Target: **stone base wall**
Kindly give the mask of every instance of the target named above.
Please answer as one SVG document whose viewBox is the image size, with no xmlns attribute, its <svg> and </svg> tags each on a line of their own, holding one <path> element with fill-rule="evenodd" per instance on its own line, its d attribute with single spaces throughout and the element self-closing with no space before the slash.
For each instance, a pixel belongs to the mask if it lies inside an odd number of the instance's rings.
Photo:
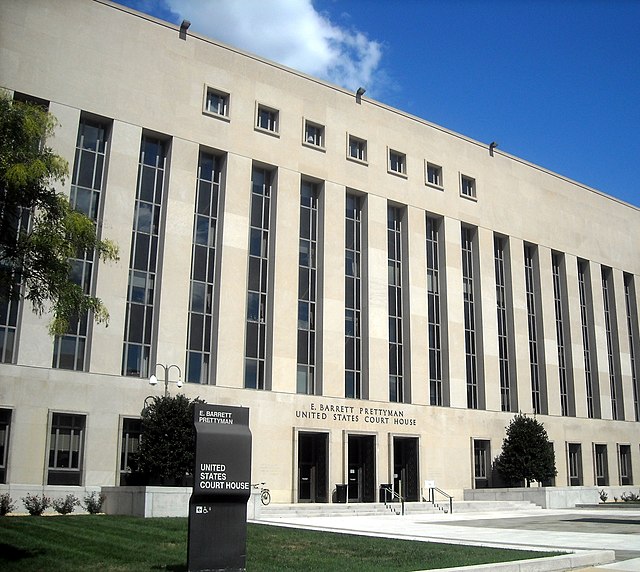
<svg viewBox="0 0 640 572">
<path fill-rule="evenodd" d="M 554 509 L 559 508 L 572 508 L 579 504 L 596 504 L 600 501 L 597 487 L 519 487 L 517 488 L 475 489 L 465 489 L 464 494 L 464 500 L 477 501 L 528 501 L 544 508 Z"/>
<path fill-rule="evenodd" d="M 172 487 L 134 486 L 124 487 L 102 487 L 102 492 L 105 496 L 103 510 L 106 514 L 139 516 L 147 518 L 156 517 L 189 517 L 189 502 L 192 492 L 192 487 Z M 261 507 L 259 491 L 252 491 L 252 495 L 247 504 L 247 519 L 255 519 Z"/>
</svg>

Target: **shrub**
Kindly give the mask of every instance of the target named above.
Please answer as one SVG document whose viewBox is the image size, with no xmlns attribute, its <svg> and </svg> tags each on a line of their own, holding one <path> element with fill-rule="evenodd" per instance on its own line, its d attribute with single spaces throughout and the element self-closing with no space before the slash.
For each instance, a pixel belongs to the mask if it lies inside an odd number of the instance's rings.
<svg viewBox="0 0 640 572">
<path fill-rule="evenodd" d="M 604 489 L 603 489 L 599 491 L 599 497 L 601 502 L 606 502 L 608 498 L 608 495 Z"/>
<path fill-rule="evenodd" d="M 27 510 L 31 516 L 41 516 L 44 511 L 51 505 L 51 499 L 43 494 L 42 496 L 36 495 L 27 494 L 27 496 L 22 498 L 22 500 Z"/>
<path fill-rule="evenodd" d="M 4 516 L 9 513 L 13 511 L 15 507 L 15 503 L 10 496 L 9 493 L 5 493 L 0 496 L 0 516 Z"/>
<path fill-rule="evenodd" d="M 627 493 L 622 493 L 621 498 L 624 502 L 636 502 L 640 501 L 640 495 L 636 495 L 635 493 L 631 492 Z"/>
<path fill-rule="evenodd" d="M 60 514 L 64 515 L 68 514 L 72 512 L 76 506 L 80 506 L 80 500 L 73 494 L 68 494 L 67 497 L 54 499 L 52 505 L 55 510 Z"/>
<path fill-rule="evenodd" d="M 84 501 L 84 506 L 87 511 L 91 514 L 96 514 L 100 513 L 105 499 L 104 495 L 96 491 L 85 494 Z"/>
</svg>

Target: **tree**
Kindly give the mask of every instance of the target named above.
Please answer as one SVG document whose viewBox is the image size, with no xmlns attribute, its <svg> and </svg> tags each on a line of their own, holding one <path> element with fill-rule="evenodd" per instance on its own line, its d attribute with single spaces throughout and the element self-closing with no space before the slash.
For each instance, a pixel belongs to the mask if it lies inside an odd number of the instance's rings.
<svg viewBox="0 0 640 572">
<path fill-rule="evenodd" d="M 140 443 L 134 462 L 137 471 L 144 474 L 151 481 L 159 481 L 164 484 L 171 483 L 182 484 L 187 476 L 192 475 L 195 461 L 195 430 L 193 418 L 195 404 L 204 402 L 197 398 L 191 401 L 182 394 L 175 397 L 168 396 L 148 398 L 148 402 L 142 412 L 142 429 Z"/>
<path fill-rule="evenodd" d="M 64 183 L 68 170 L 68 163 L 45 144 L 53 134 L 58 122 L 53 115 L 38 105 L 13 101 L 5 94 L 0 94 L 0 302 L 22 298 L 30 301 L 37 315 L 50 310 L 53 316 L 49 329 L 52 334 L 64 334 L 71 319 L 91 311 L 96 322 L 108 322 L 108 311 L 100 299 L 93 296 L 73 279 L 71 258 L 77 257 L 79 252 L 94 251 L 98 259 L 118 261 L 118 248 L 112 241 L 98 239 L 94 222 L 83 214 L 72 209 L 65 195 L 56 191 L 55 185 Z"/>
<path fill-rule="evenodd" d="M 532 480 L 541 483 L 550 479 L 557 474 L 553 449 L 543 424 L 519 412 L 511 421 L 507 428 L 502 450 L 495 462 L 495 467 L 507 484 L 520 484 L 525 482 L 527 487 Z"/>
</svg>

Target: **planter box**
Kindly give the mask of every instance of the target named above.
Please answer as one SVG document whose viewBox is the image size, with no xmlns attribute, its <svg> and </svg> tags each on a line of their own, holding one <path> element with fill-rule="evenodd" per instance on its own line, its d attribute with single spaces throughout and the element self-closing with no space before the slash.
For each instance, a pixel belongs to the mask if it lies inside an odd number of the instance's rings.
<svg viewBox="0 0 640 572">
<path fill-rule="evenodd" d="M 106 514 L 117 515 L 125 515 L 145 517 L 188 517 L 189 501 L 192 491 L 191 487 L 130 486 L 119 487 L 102 487 L 102 492 L 105 496 L 105 501 L 103 505 L 103 510 Z"/>
<path fill-rule="evenodd" d="M 572 508 L 580 504 L 598 504 L 599 500 L 598 487 L 520 487 L 516 488 L 464 489 L 464 500 L 477 501 L 528 501 L 544 508 L 554 509 L 559 508 Z"/>
<path fill-rule="evenodd" d="M 105 501 L 103 505 L 103 512 L 107 514 L 136 516 L 148 518 L 155 517 L 189 517 L 189 502 L 192 492 L 192 487 L 131 486 L 114 486 L 112 487 L 102 487 L 101 491 L 105 496 Z M 261 508 L 259 491 L 253 490 L 247 506 L 247 519 L 256 518 Z"/>
</svg>

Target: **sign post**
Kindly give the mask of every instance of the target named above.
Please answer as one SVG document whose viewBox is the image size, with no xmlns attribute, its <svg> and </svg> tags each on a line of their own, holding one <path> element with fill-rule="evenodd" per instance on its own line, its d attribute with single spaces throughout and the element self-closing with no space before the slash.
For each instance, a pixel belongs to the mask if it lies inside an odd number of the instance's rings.
<svg viewBox="0 0 640 572">
<path fill-rule="evenodd" d="M 251 493 L 250 479 L 251 471 L 251 433 L 249 427 L 249 412 L 247 408 L 197 403 L 194 410 L 194 421 L 196 432 L 196 446 L 194 484 L 189 506 L 188 572 L 211 572 L 215 571 L 240 572 L 246 570 L 246 529 L 247 502 Z"/>
</svg>

